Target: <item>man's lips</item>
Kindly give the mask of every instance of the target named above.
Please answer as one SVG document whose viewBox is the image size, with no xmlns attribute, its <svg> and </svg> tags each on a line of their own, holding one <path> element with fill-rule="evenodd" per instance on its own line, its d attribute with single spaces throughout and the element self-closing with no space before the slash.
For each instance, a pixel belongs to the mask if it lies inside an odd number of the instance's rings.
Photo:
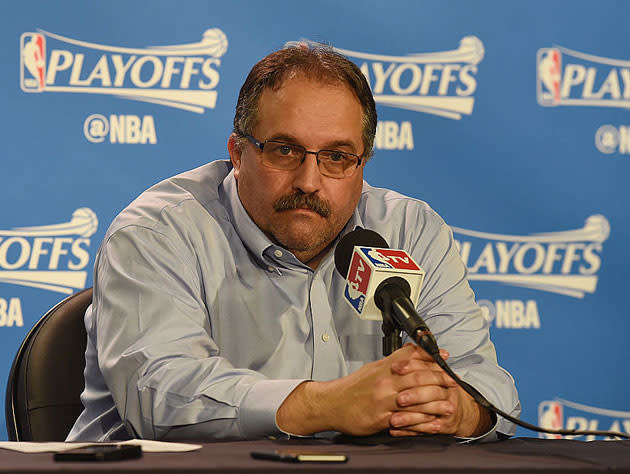
<svg viewBox="0 0 630 474">
<path fill-rule="evenodd" d="M 289 212 L 296 213 L 311 214 L 315 214 L 319 216 L 320 216 L 320 214 L 314 210 L 307 207 L 298 207 L 300 208 L 287 209 L 279 212 Z"/>
</svg>

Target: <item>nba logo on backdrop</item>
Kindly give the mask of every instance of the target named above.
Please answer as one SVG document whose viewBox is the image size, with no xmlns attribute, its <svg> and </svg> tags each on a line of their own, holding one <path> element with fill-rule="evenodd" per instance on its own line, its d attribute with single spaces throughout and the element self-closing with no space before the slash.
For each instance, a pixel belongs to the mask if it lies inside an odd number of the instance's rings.
<svg viewBox="0 0 630 474">
<path fill-rule="evenodd" d="M 37 33 L 24 33 L 21 38 L 21 86 L 24 91 L 29 92 L 40 92 L 44 89 L 45 81 L 46 42 L 44 35 Z"/>
<path fill-rule="evenodd" d="M 561 47 L 540 48 L 537 53 L 536 71 L 537 75 L 537 95 L 538 103 L 543 106 L 592 106 L 630 108 L 630 61 L 613 58 L 608 58 L 580 52 Z"/>
<path fill-rule="evenodd" d="M 558 104 L 560 100 L 561 62 L 561 54 L 559 50 L 555 48 L 544 49 L 539 52 L 539 59 L 537 69 L 539 81 L 539 102 L 544 103 Z"/>
<path fill-rule="evenodd" d="M 562 404 L 556 401 L 544 401 L 539 404 L 538 422 L 541 427 L 552 430 L 562 430 L 564 425 L 563 408 Z M 543 433 L 539 436 L 554 439 L 561 439 L 563 435 L 545 433 Z"/>
</svg>

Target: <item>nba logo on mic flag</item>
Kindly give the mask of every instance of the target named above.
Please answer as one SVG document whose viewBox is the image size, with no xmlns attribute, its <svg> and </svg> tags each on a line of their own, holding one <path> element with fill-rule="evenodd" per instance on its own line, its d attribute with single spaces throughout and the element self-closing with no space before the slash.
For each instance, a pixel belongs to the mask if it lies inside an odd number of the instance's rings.
<svg viewBox="0 0 630 474">
<path fill-rule="evenodd" d="M 406 252 L 402 250 L 390 249 L 361 248 L 361 250 L 373 265 L 378 268 L 402 270 L 410 270 L 417 271 L 421 269 Z"/>
<path fill-rule="evenodd" d="M 46 60 L 46 43 L 45 38 L 42 34 L 29 32 L 21 35 L 20 48 L 21 52 L 20 56 L 21 64 L 21 88 L 26 92 L 40 92 L 44 90 L 45 82 Z"/>
</svg>

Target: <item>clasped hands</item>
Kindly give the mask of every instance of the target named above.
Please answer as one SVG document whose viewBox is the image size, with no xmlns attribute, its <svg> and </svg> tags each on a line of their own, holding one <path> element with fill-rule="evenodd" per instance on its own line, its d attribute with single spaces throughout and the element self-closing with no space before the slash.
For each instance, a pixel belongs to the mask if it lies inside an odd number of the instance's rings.
<svg viewBox="0 0 630 474">
<path fill-rule="evenodd" d="M 467 437 L 478 436 L 491 429 L 492 419 L 488 412 L 475 403 L 473 399 L 460 388 L 455 381 L 442 370 L 424 350 L 414 344 L 409 343 L 386 358 L 365 365 L 356 371 L 342 378 L 328 382 L 311 381 L 300 384 L 285 400 L 276 415 L 276 423 L 285 432 L 302 435 L 331 430 L 353 435 L 366 436 L 387 429 L 392 436 L 413 436 L 425 433 L 435 434 L 439 433 Z M 441 348 L 440 352 L 445 361 L 450 354 Z"/>
</svg>

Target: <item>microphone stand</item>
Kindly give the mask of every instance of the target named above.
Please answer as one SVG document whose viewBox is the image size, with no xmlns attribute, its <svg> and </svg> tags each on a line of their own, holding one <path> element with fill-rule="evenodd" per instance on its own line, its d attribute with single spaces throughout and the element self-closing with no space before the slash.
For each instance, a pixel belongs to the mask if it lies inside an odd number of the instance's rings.
<svg viewBox="0 0 630 474">
<path fill-rule="evenodd" d="M 383 321 L 381 328 L 383 332 L 382 345 L 383 356 L 387 357 L 402 346 L 402 333 L 403 329 L 395 320 L 391 313 L 391 305 L 387 305 L 383 311 L 382 309 Z"/>
</svg>

